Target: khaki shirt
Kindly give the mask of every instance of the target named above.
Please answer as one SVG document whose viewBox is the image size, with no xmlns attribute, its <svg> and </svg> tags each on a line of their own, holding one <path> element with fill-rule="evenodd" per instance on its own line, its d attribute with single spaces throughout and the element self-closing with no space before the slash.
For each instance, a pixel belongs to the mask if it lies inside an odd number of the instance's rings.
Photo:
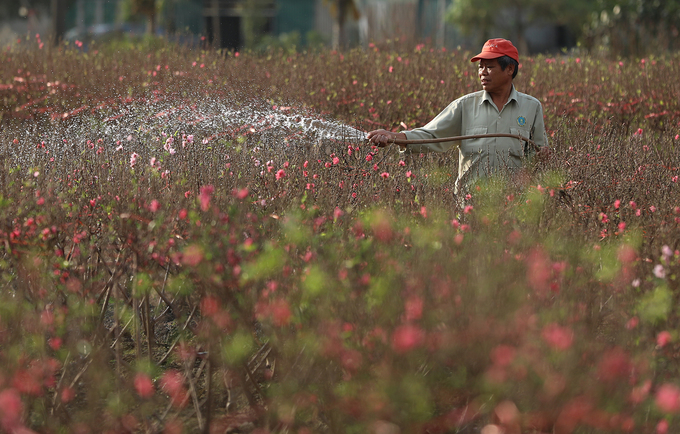
<svg viewBox="0 0 680 434">
<path fill-rule="evenodd" d="M 462 97 L 454 101 L 425 126 L 404 132 L 408 140 L 450 137 L 465 135 L 500 133 L 516 134 L 531 139 L 540 147 L 548 146 L 544 123 L 542 105 L 536 98 L 516 91 L 513 85 L 509 100 L 500 112 L 487 92 L 482 90 Z M 459 165 L 456 191 L 464 176 L 466 184 L 505 168 L 512 169 L 520 168 L 527 159 L 534 155 L 536 151 L 531 145 L 514 138 L 483 138 L 459 141 L 416 145 L 408 145 L 407 150 L 411 152 L 444 152 L 455 146 L 459 145 Z"/>
</svg>

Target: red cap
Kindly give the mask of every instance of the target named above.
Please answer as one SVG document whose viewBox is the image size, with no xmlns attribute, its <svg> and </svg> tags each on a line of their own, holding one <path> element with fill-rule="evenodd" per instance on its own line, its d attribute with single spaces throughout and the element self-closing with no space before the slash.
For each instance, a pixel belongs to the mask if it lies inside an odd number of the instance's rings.
<svg viewBox="0 0 680 434">
<path fill-rule="evenodd" d="M 497 39 L 489 39 L 484 45 L 481 53 L 471 59 L 471 62 L 475 62 L 481 59 L 495 59 L 507 55 L 519 63 L 519 58 L 518 51 L 514 45 L 508 40 L 499 38 Z"/>
</svg>

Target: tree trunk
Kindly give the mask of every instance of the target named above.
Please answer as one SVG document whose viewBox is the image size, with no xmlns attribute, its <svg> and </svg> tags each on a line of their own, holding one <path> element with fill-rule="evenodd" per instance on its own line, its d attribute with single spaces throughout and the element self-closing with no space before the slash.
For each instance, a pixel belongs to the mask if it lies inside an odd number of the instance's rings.
<svg viewBox="0 0 680 434">
<path fill-rule="evenodd" d="M 52 29 L 52 37 L 54 45 L 58 45 L 62 40 L 66 31 L 65 27 L 66 25 L 65 21 L 66 11 L 66 0 L 51 0 Z"/>
</svg>

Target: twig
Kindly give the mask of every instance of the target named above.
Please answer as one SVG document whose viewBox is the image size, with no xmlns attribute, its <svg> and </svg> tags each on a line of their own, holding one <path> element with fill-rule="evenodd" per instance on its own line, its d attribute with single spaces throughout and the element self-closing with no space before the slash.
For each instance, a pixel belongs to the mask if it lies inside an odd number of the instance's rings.
<svg viewBox="0 0 680 434">
<path fill-rule="evenodd" d="M 158 363 L 158 365 L 160 365 L 164 363 L 164 362 L 169 356 L 172 352 L 179 341 L 180 340 L 180 336 L 178 336 L 165 354 Z M 196 304 L 185 322 L 184 326 L 182 327 L 182 331 L 186 330 L 193 316 L 197 309 L 197 305 Z"/>
<path fill-rule="evenodd" d="M 205 422 L 203 418 L 202 414 L 200 410 L 200 405 L 197 394 L 194 380 L 189 366 L 189 363 L 185 362 L 184 364 L 186 377 L 189 384 L 189 391 L 193 401 L 194 407 L 196 414 L 199 430 L 204 431 L 205 427 Z M 203 367 L 205 364 L 207 359 L 204 359 L 197 373 L 197 376 L 201 374 Z"/>
</svg>

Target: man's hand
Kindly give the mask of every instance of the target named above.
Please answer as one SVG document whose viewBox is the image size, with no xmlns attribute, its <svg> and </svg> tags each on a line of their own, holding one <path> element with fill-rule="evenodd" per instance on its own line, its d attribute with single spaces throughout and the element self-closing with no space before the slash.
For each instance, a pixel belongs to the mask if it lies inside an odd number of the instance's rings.
<svg viewBox="0 0 680 434">
<path fill-rule="evenodd" d="M 380 147 L 385 147 L 391 142 L 396 139 L 406 140 L 406 135 L 403 133 L 396 133 L 388 131 L 384 129 L 378 129 L 380 130 L 375 130 L 368 133 L 367 138 L 370 142 Z"/>
</svg>

